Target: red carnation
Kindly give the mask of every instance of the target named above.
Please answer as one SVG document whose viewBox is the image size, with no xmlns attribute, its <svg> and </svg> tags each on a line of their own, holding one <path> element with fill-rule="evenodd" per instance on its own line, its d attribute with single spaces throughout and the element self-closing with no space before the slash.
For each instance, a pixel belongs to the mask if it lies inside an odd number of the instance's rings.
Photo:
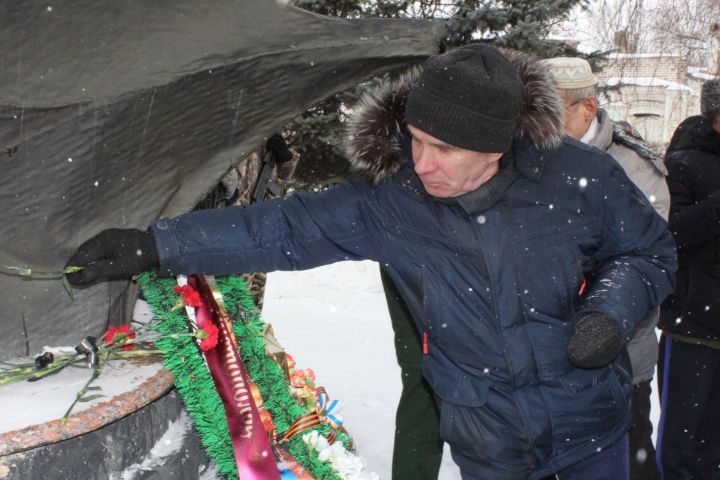
<svg viewBox="0 0 720 480">
<path fill-rule="evenodd" d="M 182 293 L 183 301 L 186 306 L 199 307 L 203 305 L 202 299 L 199 294 L 192 286 L 189 285 L 177 286 L 173 289 L 177 293 Z"/>
<path fill-rule="evenodd" d="M 203 351 L 208 351 L 216 347 L 218 342 L 218 329 L 213 322 L 206 322 L 203 326 L 198 332 L 198 336 L 201 340 L 199 347 Z"/>
<path fill-rule="evenodd" d="M 125 324 L 118 327 L 113 326 L 109 326 L 102 338 L 103 343 L 107 346 L 119 346 L 125 344 L 127 341 L 135 338 L 136 334 L 132 329 L 131 324 Z M 122 347 L 123 350 L 132 350 L 135 346 L 132 344 L 127 344 Z"/>
</svg>

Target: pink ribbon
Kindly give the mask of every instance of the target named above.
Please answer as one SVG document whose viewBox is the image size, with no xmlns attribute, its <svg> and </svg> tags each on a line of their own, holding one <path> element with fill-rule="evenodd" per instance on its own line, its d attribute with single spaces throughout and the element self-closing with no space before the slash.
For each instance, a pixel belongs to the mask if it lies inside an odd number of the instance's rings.
<svg viewBox="0 0 720 480">
<path fill-rule="evenodd" d="M 251 393 L 249 380 L 239 354 L 237 343 L 231 328 L 231 323 L 223 307 L 219 306 L 205 277 L 193 275 L 188 277 L 188 283 L 199 292 L 204 304 L 196 309 L 196 322 L 200 329 L 208 322 L 214 323 L 219 329 L 218 346 L 204 353 L 211 374 L 224 405 L 229 429 L 234 449 L 239 478 L 243 480 L 279 480 L 280 476 L 270 443 Z"/>
</svg>

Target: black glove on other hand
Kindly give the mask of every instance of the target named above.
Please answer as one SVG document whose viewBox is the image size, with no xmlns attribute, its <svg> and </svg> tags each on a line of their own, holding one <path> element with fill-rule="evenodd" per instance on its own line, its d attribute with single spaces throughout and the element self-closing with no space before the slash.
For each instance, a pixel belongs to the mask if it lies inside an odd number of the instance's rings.
<svg viewBox="0 0 720 480">
<path fill-rule="evenodd" d="M 270 137 L 267 142 L 267 149 L 274 155 L 277 162 L 281 164 L 289 162 L 294 157 L 288 146 L 281 134 L 276 133 Z"/>
<path fill-rule="evenodd" d="M 100 281 L 129 279 L 134 275 L 159 265 L 158 255 L 154 240 L 150 233 L 135 229 L 106 229 L 82 244 L 68 261 L 66 267 L 70 266 L 83 267 L 82 271 L 66 274 L 67 279 L 70 283 L 77 286 L 88 285 Z"/>
<path fill-rule="evenodd" d="M 611 317 L 598 312 L 588 312 L 581 315 L 576 319 L 573 334 L 568 346 L 568 355 L 571 362 L 575 365 L 582 368 L 598 368 L 609 364 L 619 353 L 621 346 L 621 333 L 618 323 Z"/>
</svg>

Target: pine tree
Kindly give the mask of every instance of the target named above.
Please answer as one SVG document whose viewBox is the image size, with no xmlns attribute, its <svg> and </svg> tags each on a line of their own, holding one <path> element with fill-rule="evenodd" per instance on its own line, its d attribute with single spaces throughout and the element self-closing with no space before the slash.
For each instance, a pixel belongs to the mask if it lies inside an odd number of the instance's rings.
<svg viewBox="0 0 720 480">
<path fill-rule="evenodd" d="M 564 43 L 547 39 L 552 26 L 566 19 L 572 8 L 585 4 L 585 0 L 512 0 L 508 1 L 474 0 L 292 0 L 296 6 L 320 14 L 352 18 L 380 17 L 387 18 L 447 18 L 446 31 L 439 49 L 443 50 L 479 41 L 532 52 L 543 58 L 561 55 L 577 55 L 575 49 Z M 333 95 L 295 119 L 287 128 L 296 134 L 293 148 L 301 154 L 301 160 L 293 187 L 301 189 L 316 188 L 345 178 L 350 170 L 342 152 L 342 105 L 352 104 L 362 90 L 372 86 L 372 81 L 351 90 Z"/>
</svg>

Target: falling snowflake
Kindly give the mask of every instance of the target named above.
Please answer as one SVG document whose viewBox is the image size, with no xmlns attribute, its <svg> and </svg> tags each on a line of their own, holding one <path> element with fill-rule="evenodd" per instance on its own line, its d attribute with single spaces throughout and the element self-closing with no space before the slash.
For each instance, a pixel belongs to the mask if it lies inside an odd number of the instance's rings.
<svg viewBox="0 0 720 480">
<path fill-rule="evenodd" d="M 639 448 L 636 454 L 636 460 L 640 463 L 644 463 L 646 460 L 648 455 L 646 450 L 642 448 Z"/>
</svg>

